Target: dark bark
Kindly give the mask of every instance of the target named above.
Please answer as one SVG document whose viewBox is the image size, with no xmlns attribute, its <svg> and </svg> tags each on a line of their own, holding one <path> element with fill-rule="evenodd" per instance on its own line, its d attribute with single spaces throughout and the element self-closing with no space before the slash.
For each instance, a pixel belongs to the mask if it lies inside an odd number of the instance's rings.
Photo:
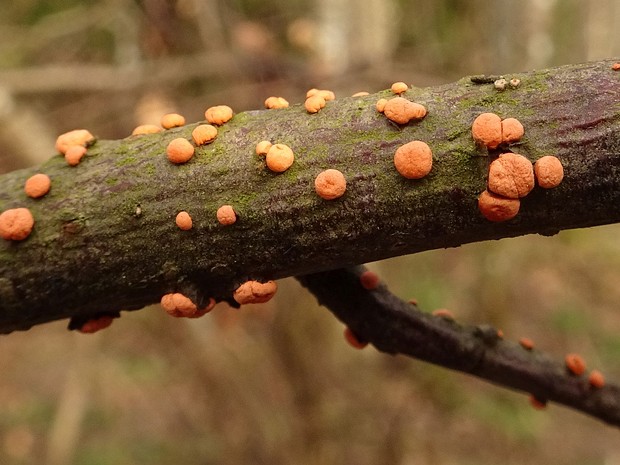
<svg viewBox="0 0 620 465">
<path fill-rule="evenodd" d="M 300 282 L 314 294 L 320 303 L 328 308 L 335 316 L 346 324 L 360 340 L 372 343 L 378 350 L 391 354 L 402 354 L 475 376 L 506 387 L 529 393 L 542 402 L 550 401 L 562 404 L 598 418 L 612 425 L 620 426 L 620 387 L 609 383 L 601 388 L 592 387 L 588 381 L 588 372 L 579 377 L 571 374 L 564 364 L 554 360 L 548 355 L 535 349 L 529 351 L 517 343 L 505 340 L 498 336 L 498 330 L 489 326 L 463 326 L 450 319 L 422 312 L 415 305 L 403 301 L 389 292 L 383 285 L 374 290 L 368 291 L 361 286 L 359 276 L 364 271 L 363 267 L 322 272 L 299 277 Z"/>
<path fill-rule="evenodd" d="M 226 124 L 213 144 L 198 149 L 195 158 L 181 167 L 170 164 L 165 157 L 165 145 L 174 137 L 189 137 L 195 124 L 158 134 L 96 143 L 79 166 L 70 168 L 59 155 L 39 167 L 10 173 L 0 177 L 0 210 L 28 206 L 36 218 L 35 232 L 24 242 L 0 242 L 0 332 L 6 333 L 49 321 L 70 317 L 86 318 L 99 313 L 135 309 L 158 301 L 165 292 L 180 291 L 202 303 L 209 297 L 229 301 L 235 286 L 247 279 L 270 279 L 318 272 L 420 251 L 532 233 L 551 234 L 563 229 L 619 222 L 620 216 L 620 73 L 611 69 L 612 60 L 507 76 L 522 80 L 519 87 L 501 92 L 483 80 L 463 79 L 451 85 L 408 91 L 405 97 L 424 104 L 430 113 L 423 121 L 400 127 L 387 121 L 374 107 L 377 98 L 390 96 L 388 91 L 360 98 L 342 98 L 330 103 L 317 115 L 308 115 L 300 104 L 284 110 L 257 111 L 240 114 Z M 494 224 L 479 214 L 476 199 L 485 186 L 490 156 L 474 144 L 469 131 L 474 117 L 485 110 L 520 119 L 527 131 L 523 141 L 509 148 L 534 160 L 551 153 L 561 159 L 567 177 L 556 190 L 537 189 L 522 201 L 520 214 L 512 221 Z M 404 180 L 393 168 L 393 153 L 398 146 L 415 138 L 428 142 L 434 153 L 434 165 L 430 175 L 419 181 Z M 289 144 L 297 155 L 294 165 L 283 174 L 270 173 L 254 152 L 255 143 L 264 139 Z M 327 167 L 343 171 L 349 184 L 345 197 L 332 201 L 321 200 L 312 189 L 315 176 Z M 22 183 L 34 172 L 46 172 L 52 179 L 52 192 L 38 201 L 26 198 Z M 240 218 L 234 226 L 223 227 L 215 220 L 215 212 L 221 204 L 232 204 Z M 179 210 L 187 210 L 194 219 L 194 230 L 181 232 L 173 221 Z"/>
</svg>

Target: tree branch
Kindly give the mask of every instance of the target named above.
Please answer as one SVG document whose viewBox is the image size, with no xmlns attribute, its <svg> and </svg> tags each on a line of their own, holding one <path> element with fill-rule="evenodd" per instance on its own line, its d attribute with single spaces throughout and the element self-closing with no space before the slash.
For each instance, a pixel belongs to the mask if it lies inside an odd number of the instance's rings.
<svg viewBox="0 0 620 465">
<path fill-rule="evenodd" d="M 391 96 L 389 90 L 361 98 L 343 98 L 329 103 L 319 114 L 309 115 L 300 104 L 281 110 L 256 111 L 239 114 L 221 128 L 215 143 L 198 148 L 192 161 L 180 166 L 170 164 L 165 155 L 166 144 L 175 137 L 189 138 L 195 123 L 159 134 L 96 143 L 79 166 L 70 168 L 59 155 L 37 168 L 12 172 L 0 177 L 0 210 L 27 206 L 36 219 L 34 232 L 23 242 L 0 242 L 0 332 L 6 333 L 48 321 L 135 309 L 158 301 L 165 292 L 180 291 L 199 303 L 211 298 L 230 301 L 233 290 L 246 279 L 272 279 L 339 268 L 415 252 L 532 233 L 551 234 L 563 229 L 611 223 L 620 221 L 620 73 L 611 69 L 612 60 L 509 75 L 520 80 L 522 85 L 501 92 L 483 80 L 466 78 L 450 85 L 406 91 L 406 98 L 424 104 L 429 112 L 423 121 L 403 126 L 394 125 L 374 109 L 377 99 Z M 527 130 L 524 139 L 511 149 L 534 161 L 544 155 L 555 154 L 565 166 L 565 179 L 559 187 L 550 190 L 536 189 L 522 201 L 520 214 L 509 222 L 489 223 L 477 210 L 477 196 L 485 189 L 489 157 L 473 143 L 470 131 L 472 120 L 484 110 L 519 119 Z M 422 180 L 404 180 L 392 166 L 395 148 L 414 139 L 426 141 L 433 151 L 433 170 Z M 287 144 L 297 153 L 294 165 L 282 174 L 271 173 L 254 151 L 256 143 L 264 139 Z M 316 175 L 327 167 L 341 170 L 347 179 L 347 192 L 340 199 L 327 201 L 317 197 L 313 186 Z M 24 181 L 35 172 L 44 172 L 52 178 L 52 191 L 41 200 L 28 199 L 23 192 Z M 214 213 L 223 204 L 233 205 L 239 220 L 232 226 L 220 226 Z M 180 231 L 173 220 L 180 210 L 187 210 L 195 220 L 192 231 Z"/>
<path fill-rule="evenodd" d="M 612 425 L 620 426 L 620 386 L 607 383 L 603 388 L 595 388 L 589 385 L 587 376 L 574 376 L 561 364 L 539 350 L 527 350 L 517 343 L 505 340 L 498 336 L 498 330 L 488 326 L 463 326 L 450 319 L 421 312 L 416 305 L 405 302 L 394 295 L 383 285 L 370 291 L 363 288 L 359 278 L 365 267 L 354 267 L 300 276 L 298 280 L 316 296 L 320 304 L 324 305 L 340 320 L 347 325 L 360 340 L 372 343 L 378 350 L 391 354 L 401 354 L 476 376 L 499 385 L 532 394 L 537 400 L 557 402 L 598 418 Z"/>
</svg>

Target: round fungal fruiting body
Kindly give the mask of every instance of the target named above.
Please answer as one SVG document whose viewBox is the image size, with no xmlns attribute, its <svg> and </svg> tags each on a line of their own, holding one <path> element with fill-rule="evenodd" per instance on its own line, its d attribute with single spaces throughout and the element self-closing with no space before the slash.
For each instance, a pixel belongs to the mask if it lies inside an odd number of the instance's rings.
<svg viewBox="0 0 620 465">
<path fill-rule="evenodd" d="M 594 388 L 600 389 L 601 388 L 605 385 L 605 379 L 603 375 L 600 371 L 596 370 L 592 370 L 588 378 L 588 381 L 590 385 Z"/>
<path fill-rule="evenodd" d="M 315 181 L 315 192 L 322 198 L 328 200 L 333 200 L 342 197 L 346 190 L 346 179 L 340 171 L 335 169 L 327 169 L 316 176 Z"/>
<path fill-rule="evenodd" d="M 218 125 L 222 125 L 231 120 L 234 114 L 232 108 L 226 105 L 219 105 L 217 106 L 209 107 L 205 112 L 205 119 L 211 124 Z"/>
<path fill-rule="evenodd" d="M 494 81 L 494 86 L 497 90 L 501 91 L 505 90 L 507 83 L 506 79 L 502 78 L 501 78 Z"/>
<path fill-rule="evenodd" d="M 358 337 L 347 327 L 346 326 L 343 333 L 345 340 L 346 340 L 348 344 L 357 349 L 364 349 L 368 344 L 369 343 L 360 341 Z"/>
<path fill-rule="evenodd" d="M 250 280 L 239 286 L 235 291 L 233 297 L 236 302 L 240 304 L 264 303 L 270 300 L 274 296 L 277 291 L 277 285 L 274 281 L 270 281 L 263 283 L 256 281 Z"/>
<path fill-rule="evenodd" d="M 163 115 L 160 122 L 161 126 L 165 129 L 171 129 L 171 128 L 184 126 L 186 121 L 184 117 L 177 113 L 169 113 L 164 115 Z"/>
<path fill-rule="evenodd" d="M 375 107 L 379 113 L 383 113 L 388 100 L 384 98 L 377 100 Z"/>
<path fill-rule="evenodd" d="M 360 283 L 364 289 L 371 290 L 375 290 L 378 286 L 380 281 L 379 277 L 374 271 L 366 270 L 360 275 L 359 280 L 360 278 Z"/>
<path fill-rule="evenodd" d="M 82 129 L 76 129 L 78 130 L 73 130 L 60 135 L 57 139 L 55 145 L 56 150 L 61 154 L 65 154 L 70 147 L 75 146 L 83 146 L 85 147 L 90 145 L 94 142 L 95 138 L 88 130 Z"/>
<path fill-rule="evenodd" d="M 197 146 L 205 145 L 213 141 L 217 137 L 218 131 L 216 127 L 212 125 L 208 124 L 199 124 L 192 132 L 192 138 L 194 142 Z"/>
<path fill-rule="evenodd" d="M 352 93 L 352 97 L 357 98 L 357 97 L 361 97 L 370 95 L 369 92 L 365 91 L 359 91 L 361 92 L 357 92 L 353 94 Z"/>
<path fill-rule="evenodd" d="M 443 308 L 432 311 L 434 312 L 431 313 L 435 316 L 450 320 L 454 320 L 455 319 L 453 314 L 450 310 Z"/>
<path fill-rule="evenodd" d="M 514 153 L 503 153 L 490 164 L 489 170 L 488 187 L 489 191 L 507 198 L 515 199 L 524 197 L 533 189 L 535 184 L 534 171 L 531 162 L 524 156 Z"/>
<path fill-rule="evenodd" d="M 193 145 L 187 140 L 183 138 L 178 138 L 171 140 L 167 147 L 166 152 L 169 161 L 175 164 L 180 164 L 185 163 L 193 157 L 195 149 Z"/>
<path fill-rule="evenodd" d="M 67 163 L 71 166 L 76 166 L 80 163 L 81 159 L 85 156 L 87 152 L 87 148 L 83 146 L 79 145 L 75 145 L 68 148 L 64 156 Z"/>
<path fill-rule="evenodd" d="M 394 94 L 398 94 L 399 95 L 407 91 L 409 87 L 406 83 L 402 82 L 396 82 L 391 85 L 391 90 Z"/>
<path fill-rule="evenodd" d="M 272 96 L 268 98 L 267 98 L 264 103 L 265 108 L 270 109 L 277 109 L 288 108 L 289 106 L 289 102 L 285 99 L 281 97 L 278 97 Z"/>
<path fill-rule="evenodd" d="M 202 316 L 212 309 L 215 304 L 214 300 L 210 299 L 208 306 L 203 309 L 199 309 L 189 298 L 180 293 L 171 293 L 164 295 L 161 299 L 160 304 L 165 311 L 170 315 L 174 317 L 181 317 L 194 318 Z"/>
<path fill-rule="evenodd" d="M 476 117 L 472 124 L 472 135 L 474 139 L 478 144 L 486 146 L 487 148 L 496 149 L 502 142 L 502 129 L 501 118 L 497 115 L 493 113 L 483 113 Z"/>
<path fill-rule="evenodd" d="M 273 144 L 269 141 L 265 140 L 263 140 L 256 145 L 256 149 L 255 150 L 257 155 L 262 156 L 266 156 Z"/>
<path fill-rule="evenodd" d="M 332 91 L 328 90 L 314 89 L 314 88 L 307 91 L 306 96 L 307 99 L 314 96 L 318 96 L 322 97 L 325 101 L 330 101 L 335 100 L 335 93 Z"/>
<path fill-rule="evenodd" d="M 50 178 L 45 174 L 39 173 L 34 175 L 27 179 L 24 186 L 24 190 L 27 195 L 32 198 L 39 198 L 43 196 L 49 192 L 51 186 L 51 182 Z"/>
<path fill-rule="evenodd" d="M 565 356 L 565 363 L 566 367 L 570 373 L 576 376 L 580 376 L 584 373 L 586 369 L 586 365 L 584 360 L 581 356 L 577 354 L 572 353 Z"/>
<path fill-rule="evenodd" d="M 6 240 L 19 241 L 26 239 L 30 234 L 34 226 L 34 218 L 28 208 L 16 208 L 12 209 L 6 210 L 0 214 L 0 237 Z"/>
<path fill-rule="evenodd" d="M 90 334 L 95 333 L 110 326 L 115 318 L 111 316 L 106 315 L 100 317 L 89 320 L 80 327 L 78 331 L 85 334 Z"/>
<path fill-rule="evenodd" d="M 272 171 L 279 173 L 286 171 L 294 163 L 294 154 L 291 148 L 284 144 L 274 144 L 268 151 L 266 155 L 266 163 L 268 168 Z"/>
<path fill-rule="evenodd" d="M 542 410 L 546 408 L 547 404 L 547 402 L 543 400 L 541 400 L 537 398 L 533 395 L 532 394 L 529 398 L 530 403 L 534 408 L 538 410 Z"/>
<path fill-rule="evenodd" d="M 521 82 L 520 79 L 516 78 L 514 78 L 510 80 L 509 83 L 511 87 L 516 88 L 520 85 Z"/>
<path fill-rule="evenodd" d="M 612 70 L 616 71 L 620 70 L 620 62 L 617 62 L 612 65 Z"/>
<path fill-rule="evenodd" d="M 307 112 L 312 114 L 317 113 L 326 106 L 326 100 L 322 96 L 318 95 L 312 95 L 305 100 L 304 106 Z"/>
<path fill-rule="evenodd" d="M 419 141 L 412 141 L 399 147 L 396 151 L 394 157 L 394 164 L 398 172 L 404 177 L 408 179 L 419 179 L 428 175 L 432 168 L 432 152 L 429 146 L 425 142 Z"/>
<path fill-rule="evenodd" d="M 533 350 L 534 346 L 534 342 L 530 339 L 525 337 L 523 337 L 519 339 L 519 344 L 525 349 L 530 351 Z"/>
<path fill-rule="evenodd" d="M 177 214 L 177 215 L 175 219 L 176 224 L 179 229 L 186 231 L 192 229 L 193 225 L 193 222 L 191 217 L 186 211 L 182 211 Z"/>
<path fill-rule="evenodd" d="M 534 171 L 538 185 L 543 188 L 553 188 L 558 186 L 562 182 L 564 175 L 563 167 L 559 159 L 555 156 L 547 155 L 549 156 L 544 156 L 536 161 L 534 165 Z"/>
<path fill-rule="evenodd" d="M 517 119 L 513 118 L 507 118 L 502 121 L 502 143 L 509 144 L 514 143 L 518 141 L 522 138 L 524 134 L 524 130 L 523 126 Z"/>
<path fill-rule="evenodd" d="M 402 97 L 396 97 L 387 101 L 383 109 L 383 112 L 386 117 L 392 121 L 399 124 L 406 124 L 413 120 L 419 120 L 424 118 L 427 112 L 425 107 L 422 105 L 408 100 Z"/>
<path fill-rule="evenodd" d="M 162 127 L 156 125 L 150 124 L 144 124 L 138 126 L 132 131 L 132 135 L 137 135 L 152 134 L 162 132 Z"/>
<path fill-rule="evenodd" d="M 496 195 L 485 190 L 480 195 L 478 199 L 478 206 L 480 211 L 485 218 L 490 221 L 495 222 L 507 221 L 513 218 L 518 214 L 520 206 L 520 201 L 517 199 L 511 199 Z"/>
<path fill-rule="evenodd" d="M 235 223 L 237 219 L 235 211 L 231 205 L 224 205 L 219 207 L 216 213 L 216 216 L 219 223 L 226 226 L 231 225 Z"/>
</svg>

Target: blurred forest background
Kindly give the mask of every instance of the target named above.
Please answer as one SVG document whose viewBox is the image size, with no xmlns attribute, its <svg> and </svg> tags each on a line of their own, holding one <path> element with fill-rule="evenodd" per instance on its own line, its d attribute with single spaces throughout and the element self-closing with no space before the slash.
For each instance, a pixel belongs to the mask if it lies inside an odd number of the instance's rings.
<svg viewBox="0 0 620 465">
<path fill-rule="evenodd" d="M 553 404 L 544 412 L 533 410 L 526 396 L 413 360 L 379 354 L 371 347 L 356 352 L 343 341 L 341 324 L 289 278 L 271 303 L 234 310 L 222 304 L 201 320 L 170 319 L 158 306 L 125 314 L 107 330 L 92 336 L 66 332 L 66 320 L 0 338 L 0 464 L 155 464 L 376 464 L 620 464 L 618 430 Z M 261 108 L 265 97 L 279 95 L 299 104 L 310 87 L 330 88 L 343 97 L 362 90 L 377 91 L 400 79 L 420 87 L 447 83 L 469 74 L 498 74 L 620 56 L 620 0 L 175 0 L 17 0 L 3 3 L 0 18 L 0 173 L 39 163 L 52 156 L 56 134 L 83 126 L 104 139 L 125 138 L 138 123 L 157 123 L 164 112 L 176 111 L 197 122 L 209 105 L 226 103 L 238 111 Z M 422 309 L 449 308 L 464 323 L 489 323 L 504 329 L 507 338 L 531 337 L 540 348 L 559 357 L 576 350 L 611 380 L 620 381 L 620 246 L 618 225 L 567 232 L 549 238 L 534 236 L 419 254 L 372 264 L 394 292 L 406 299 L 417 298 Z"/>
</svg>

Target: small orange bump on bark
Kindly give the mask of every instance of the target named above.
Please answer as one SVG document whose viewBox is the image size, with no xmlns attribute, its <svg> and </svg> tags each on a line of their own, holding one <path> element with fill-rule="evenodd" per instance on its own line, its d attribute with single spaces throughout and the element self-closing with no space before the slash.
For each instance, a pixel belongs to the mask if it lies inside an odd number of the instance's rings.
<svg viewBox="0 0 620 465">
<path fill-rule="evenodd" d="M 383 113 L 388 100 L 384 98 L 380 98 L 376 103 L 376 108 L 379 113 Z"/>
<path fill-rule="evenodd" d="M 616 71 L 620 70 L 620 62 L 617 62 L 612 65 L 612 70 Z"/>
<path fill-rule="evenodd" d="M 190 142 L 184 138 L 178 138 L 171 140 L 167 147 L 166 152 L 169 161 L 175 164 L 180 164 L 185 163 L 193 157 L 195 150 L 194 146 Z"/>
<path fill-rule="evenodd" d="M 357 349 L 364 349 L 368 344 L 367 342 L 363 342 L 359 340 L 357 336 L 347 327 L 346 326 L 343 333 L 344 337 L 348 344 Z"/>
<path fill-rule="evenodd" d="M 510 80 L 509 83 L 511 87 L 515 88 L 519 87 L 520 83 L 521 83 L 520 79 L 516 78 L 514 78 Z"/>
<path fill-rule="evenodd" d="M 538 410 L 542 410 L 546 409 L 547 405 L 547 401 L 541 400 L 537 398 L 533 395 L 532 394 L 529 398 L 530 403 L 534 408 Z"/>
<path fill-rule="evenodd" d="M 269 141 L 265 140 L 263 140 L 256 145 L 256 149 L 255 150 L 257 155 L 262 156 L 266 156 L 266 155 L 273 144 Z"/>
<path fill-rule="evenodd" d="M 322 198 L 328 200 L 333 200 L 342 197 L 346 190 L 346 179 L 340 171 L 335 169 L 327 169 L 316 176 L 315 181 L 315 192 Z"/>
<path fill-rule="evenodd" d="M 433 315 L 439 317 L 450 320 L 454 320 L 455 319 L 454 315 L 450 310 L 443 308 L 439 309 L 437 309 L 432 312 Z"/>
<path fill-rule="evenodd" d="M 504 333 L 502 329 L 498 329 L 497 332 L 497 336 L 499 339 L 503 339 L 504 337 Z"/>
<path fill-rule="evenodd" d="M 411 305 L 417 306 L 418 304 L 418 299 L 414 298 L 412 298 L 408 300 L 408 303 L 413 304 Z"/>
<path fill-rule="evenodd" d="M 565 356 L 565 363 L 566 367 L 569 371 L 571 373 L 576 376 L 581 376 L 585 372 L 586 368 L 586 364 L 584 359 L 579 355 L 574 353 L 570 353 Z"/>
<path fill-rule="evenodd" d="M 51 181 L 48 175 L 41 173 L 39 173 L 34 175 L 27 179 L 24 186 L 24 190 L 27 195 L 32 198 L 39 198 L 43 196 L 49 192 L 51 185 Z"/>
<path fill-rule="evenodd" d="M 216 213 L 216 216 L 219 223 L 223 225 L 231 225 L 235 223 L 237 219 L 235 211 L 231 205 L 224 205 L 219 207 Z"/>
<path fill-rule="evenodd" d="M 588 381 L 591 386 L 598 389 L 602 388 L 605 384 L 605 380 L 604 376 L 600 371 L 596 370 L 592 370 L 589 376 Z"/>
<path fill-rule="evenodd" d="M 383 110 L 384 115 L 390 120 L 399 124 L 406 124 L 413 120 L 419 120 L 425 117 L 427 112 L 425 107 L 422 105 L 408 100 L 402 97 L 396 97 L 387 101 Z"/>
<path fill-rule="evenodd" d="M 222 125 L 231 120 L 234 114 L 232 108 L 226 105 L 216 105 L 208 108 L 205 112 L 205 119 L 211 124 L 218 125 Z"/>
<path fill-rule="evenodd" d="M 371 290 L 375 290 L 378 286 L 380 281 L 379 277 L 374 271 L 366 270 L 360 275 L 359 280 L 360 278 L 360 283 L 364 289 Z"/>
<path fill-rule="evenodd" d="M 520 201 L 517 199 L 511 199 L 496 195 L 486 190 L 480 194 L 478 201 L 478 206 L 481 213 L 487 220 L 495 222 L 507 221 L 513 218 L 518 214 L 520 206 Z"/>
<path fill-rule="evenodd" d="M 523 348 L 530 351 L 533 350 L 534 346 L 534 344 L 533 340 L 530 339 L 525 337 L 521 337 L 518 342 Z"/>
<path fill-rule="evenodd" d="M 0 237 L 6 240 L 20 241 L 26 239 L 30 234 L 34 226 L 34 217 L 28 208 L 15 208 L 6 210 L 0 214 Z"/>
<path fill-rule="evenodd" d="M 314 96 L 318 96 L 322 97 L 325 101 L 330 101 L 335 100 L 335 93 L 332 91 L 326 90 L 322 90 L 313 88 L 307 91 L 306 96 L 307 99 Z"/>
<path fill-rule="evenodd" d="M 233 297 L 238 304 L 264 303 L 270 300 L 274 296 L 277 291 L 277 285 L 275 281 L 270 281 L 263 283 L 251 280 L 244 283 L 235 290 Z"/>
<path fill-rule="evenodd" d="M 192 138 L 195 144 L 199 146 L 208 144 L 213 141 L 217 137 L 218 131 L 216 127 L 212 125 L 208 124 L 201 124 L 196 126 L 192 132 Z"/>
<path fill-rule="evenodd" d="M 294 154 L 291 148 L 284 144 L 274 144 L 268 151 L 266 155 L 266 163 L 268 168 L 272 171 L 279 173 L 286 171 L 294 163 Z"/>
<path fill-rule="evenodd" d="M 132 135 L 137 135 L 152 134 L 162 132 L 162 127 L 156 125 L 150 124 L 144 124 L 138 126 L 132 131 Z"/>
<path fill-rule="evenodd" d="M 83 129 L 76 129 L 78 130 L 73 130 L 60 135 L 56 140 L 55 147 L 58 152 L 64 155 L 71 146 L 81 146 L 86 147 L 90 145 L 95 141 L 95 137 L 87 130 Z"/>
<path fill-rule="evenodd" d="M 369 92 L 364 91 L 360 91 L 353 94 L 352 97 L 361 97 L 365 96 L 370 95 Z"/>
<path fill-rule="evenodd" d="M 531 162 L 525 157 L 519 154 L 513 153 L 503 153 L 490 164 L 489 170 L 488 187 L 490 191 L 501 196 L 513 199 L 521 198 L 527 195 L 533 189 L 535 184 L 534 171 Z"/>
<path fill-rule="evenodd" d="M 524 128 L 522 124 L 515 118 L 507 118 L 502 121 L 502 142 L 506 144 L 514 143 L 518 141 L 523 137 L 524 133 Z"/>
<path fill-rule="evenodd" d="M 419 179 L 428 175 L 432 168 L 432 152 L 429 146 L 424 142 L 415 140 L 405 144 L 399 147 L 396 151 L 394 157 L 394 164 L 398 172 L 404 177 L 408 179 Z"/>
<path fill-rule="evenodd" d="M 326 104 L 326 100 L 322 96 L 318 95 L 312 95 L 305 100 L 304 106 L 307 112 L 312 114 L 317 113 L 323 108 L 324 108 Z"/>
<path fill-rule="evenodd" d="M 177 214 L 175 221 L 178 228 L 185 231 L 192 229 L 193 225 L 192 219 L 190 215 L 185 211 L 182 211 Z"/>
<path fill-rule="evenodd" d="M 184 126 L 186 121 L 184 117 L 177 113 L 169 113 L 162 116 L 160 122 L 161 126 L 165 129 L 171 129 L 171 128 Z"/>
<path fill-rule="evenodd" d="M 500 117 L 493 113 L 482 113 L 476 117 L 472 124 L 472 135 L 476 143 L 480 144 L 492 149 L 497 148 L 502 142 L 502 122 Z"/>
<path fill-rule="evenodd" d="M 394 94 L 398 94 L 399 95 L 407 91 L 409 87 L 406 83 L 402 82 L 396 82 L 391 85 L 391 90 Z"/>
<path fill-rule="evenodd" d="M 534 167 L 534 172 L 539 186 L 543 188 L 553 188 L 558 186 L 562 181 L 564 176 L 564 172 L 562 164 L 558 158 L 554 156 L 548 155 L 542 157 L 535 162 Z"/>
<path fill-rule="evenodd" d="M 85 334 L 90 334 L 95 333 L 110 326 L 115 318 L 107 315 L 103 316 L 89 320 L 80 327 L 78 331 Z"/>
<path fill-rule="evenodd" d="M 68 148 L 64 156 L 67 163 L 71 166 L 77 166 L 81 160 L 87 152 L 87 148 L 79 145 L 75 145 Z"/>
<path fill-rule="evenodd" d="M 266 99 L 264 103 L 265 108 L 270 109 L 277 109 L 288 108 L 289 106 L 289 102 L 285 99 L 281 97 L 271 96 Z"/>
<path fill-rule="evenodd" d="M 204 309 L 199 309 L 191 300 L 191 299 L 180 293 L 170 293 L 164 295 L 161 299 L 160 305 L 168 314 L 174 317 L 182 317 L 195 318 L 203 315 L 213 308 L 215 302 L 211 299 L 208 306 Z"/>
</svg>

